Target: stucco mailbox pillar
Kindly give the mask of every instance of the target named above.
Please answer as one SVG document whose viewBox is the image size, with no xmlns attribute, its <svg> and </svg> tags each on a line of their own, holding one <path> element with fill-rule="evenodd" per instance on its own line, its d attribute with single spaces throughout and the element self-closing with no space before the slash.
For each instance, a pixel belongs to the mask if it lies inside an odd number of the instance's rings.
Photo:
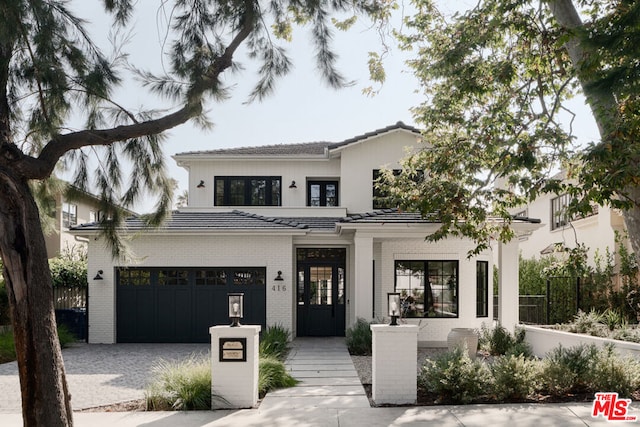
<svg viewBox="0 0 640 427">
<path fill-rule="evenodd" d="M 211 342 L 211 357 L 212 363 L 211 367 L 212 381 L 212 409 L 237 409 L 254 407 L 258 400 L 259 343 L 259 333 L 262 327 L 258 325 L 242 325 L 237 327 L 223 326 L 215 326 L 210 328 Z"/>
<path fill-rule="evenodd" d="M 418 325 L 371 325 L 372 335 L 372 399 L 377 404 L 415 404 L 417 399 L 417 347 Z"/>
</svg>

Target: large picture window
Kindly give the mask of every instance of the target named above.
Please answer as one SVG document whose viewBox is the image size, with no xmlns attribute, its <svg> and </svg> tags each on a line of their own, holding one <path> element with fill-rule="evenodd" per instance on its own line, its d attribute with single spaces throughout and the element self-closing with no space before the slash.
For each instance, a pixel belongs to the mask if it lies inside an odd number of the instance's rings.
<svg viewBox="0 0 640 427">
<path fill-rule="evenodd" d="M 458 261 L 410 261 L 395 261 L 395 291 L 400 294 L 402 305 L 402 317 L 413 318 L 431 317 L 436 318 L 449 318 L 458 316 Z"/>
<path fill-rule="evenodd" d="M 476 317 L 488 317 L 488 301 L 489 279 L 489 263 L 486 261 L 476 261 L 477 268 L 476 275 L 477 273 L 476 294 Z"/>
<path fill-rule="evenodd" d="M 215 193 L 214 197 L 216 206 L 281 206 L 281 177 L 228 177 L 222 176 L 215 178 Z"/>
</svg>

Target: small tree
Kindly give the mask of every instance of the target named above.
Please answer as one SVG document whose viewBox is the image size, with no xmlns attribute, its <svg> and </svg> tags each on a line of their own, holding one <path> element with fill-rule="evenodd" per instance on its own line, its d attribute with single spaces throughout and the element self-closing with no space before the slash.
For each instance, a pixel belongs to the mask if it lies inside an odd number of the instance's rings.
<svg viewBox="0 0 640 427">
<path fill-rule="evenodd" d="M 36 195 L 46 193 L 53 171 L 62 163 L 76 166 L 72 184 L 85 191 L 93 184 L 102 200 L 102 236 L 111 246 L 114 257 L 125 255 L 124 244 L 116 233 L 125 213 L 119 207 L 130 208 L 145 190 L 158 197 L 156 212 L 144 218 L 151 227 L 163 220 L 172 205 L 171 180 L 166 176 L 161 133 L 191 120 L 205 127 L 210 124 L 205 113 L 208 102 L 222 99 L 230 93 L 222 82 L 223 72 L 238 67 L 234 57 L 242 44 L 258 68 L 258 78 L 249 100 L 260 100 L 274 91 L 276 79 L 290 71 L 292 63 L 285 50 L 275 42 L 290 39 L 294 25 L 309 25 L 318 70 L 330 87 L 340 88 L 347 82 L 336 69 L 336 56 L 331 47 L 331 19 L 336 13 L 367 14 L 380 21 L 386 18 L 385 3 L 377 0 L 314 1 L 310 2 L 235 0 L 218 1 L 182 0 L 160 2 L 160 13 L 167 17 L 164 71 L 157 75 L 127 63 L 127 56 L 120 45 L 111 57 L 104 55 L 93 42 L 83 20 L 73 14 L 65 0 L 20 0 L 0 3 L 0 189 L 0 255 L 11 311 L 21 388 L 24 425 L 30 426 L 66 426 L 72 424 L 72 412 L 54 319 L 51 277 Z M 133 71 L 147 89 L 172 103 L 170 110 L 131 111 L 113 100 L 112 95 L 126 73 Z M 104 0 L 100 3 L 112 18 L 116 29 L 127 28 L 136 6 L 149 7 L 146 2 Z M 90 157 L 97 153 L 98 166 L 90 173 Z M 124 176 L 122 166 L 126 161 L 132 165 L 130 177 Z M 71 119 L 79 115 L 85 123 L 74 126 Z"/>
</svg>

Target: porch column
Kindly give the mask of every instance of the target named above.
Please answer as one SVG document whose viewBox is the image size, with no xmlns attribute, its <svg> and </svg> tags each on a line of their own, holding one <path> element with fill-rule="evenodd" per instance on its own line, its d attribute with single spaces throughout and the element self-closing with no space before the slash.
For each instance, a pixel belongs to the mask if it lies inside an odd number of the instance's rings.
<svg viewBox="0 0 640 427">
<path fill-rule="evenodd" d="M 355 269 L 354 273 L 355 280 L 354 293 L 350 303 L 354 304 L 354 310 L 356 318 L 362 318 L 368 321 L 373 321 L 373 237 L 362 237 L 354 236 L 355 250 Z"/>
<path fill-rule="evenodd" d="M 498 320 L 500 324 L 512 333 L 519 322 L 519 243 L 517 237 L 509 242 L 505 243 L 499 243 L 498 261 L 499 273 L 498 294 L 499 292 L 498 311 Z"/>
</svg>

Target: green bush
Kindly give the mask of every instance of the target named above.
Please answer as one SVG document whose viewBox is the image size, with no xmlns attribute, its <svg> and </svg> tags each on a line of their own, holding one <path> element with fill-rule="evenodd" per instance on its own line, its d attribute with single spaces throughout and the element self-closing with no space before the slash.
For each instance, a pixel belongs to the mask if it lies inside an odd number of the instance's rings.
<svg viewBox="0 0 640 427">
<path fill-rule="evenodd" d="M 288 373 L 283 362 L 272 356 L 267 357 L 260 357 L 259 364 L 258 393 L 260 397 L 262 397 L 271 390 L 295 386 L 299 382 Z"/>
<path fill-rule="evenodd" d="M 286 358 L 290 348 L 289 343 L 290 332 L 287 329 L 280 325 L 275 325 L 267 328 L 261 335 L 259 347 L 259 353 L 260 357 L 274 357 L 279 360 L 284 361 Z"/>
<path fill-rule="evenodd" d="M 160 360 L 152 368 L 152 378 L 145 391 L 145 399 L 148 410 L 202 410 L 211 409 L 211 364 L 209 355 L 192 355 L 183 361 L 174 361 Z"/>
<path fill-rule="evenodd" d="M 0 334 L 0 363 L 6 363 L 16 360 L 15 344 L 12 331 L 8 331 Z M 67 328 L 63 326 L 58 326 L 58 335 L 61 347 L 66 348 L 72 343 L 76 341 L 76 337 L 69 332 Z"/>
<path fill-rule="evenodd" d="M 640 363 L 635 359 L 631 357 L 624 358 L 617 355 L 614 350 L 614 346 L 607 346 L 598 350 L 595 362 L 588 374 L 589 389 L 594 392 L 601 391 L 616 392 L 622 397 L 631 398 L 633 392 L 637 390 L 640 385 Z"/>
<path fill-rule="evenodd" d="M 12 332 L 8 331 L 0 334 L 0 363 L 5 363 L 16 360 L 15 346 Z"/>
<path fill-rule="evenodd" d="M 498 401 L 507 400 L 523 400 L 537 391 L 540 385 L 540 375 L 542 370 L 540 362 L 536 360 L 527 359 L 523 354 L 517 355 L 502 356 L 498 357 L 490 367 L 493 380 L 492 388 Z"/>
<path fill-rule="evenodd" d="M 88 286 L 87 275 L 87 263 L 86 259 L 67 256 L 61 256 L 49 260 L 49 267 L 51 271 L 52 280 L 54 288 L 85 288 Z"/>
<path fill-rule="evenodd" d="M 491 381 L 489 370 L 481 361 L 470 359 L 466 351 L 456 347 L 455 350 L 441 354 L 433 360 L 426 359 L 418 378 L 418 386 L 423 392 L 436 394 L 438 403 L 468 403 L 486 394 L 489 385 Z"/>
<path fill-rule="evenodd" d="M 361 318 L 358 318 L 353 326 L 346 330 L 346 342 L 348 350 L 351 355 L 372 355 L 372 333 L 370 327 L 370 323 Z"/>
<path fill-rule="evenodd" d="M 583 344 L 578 346 L 567 348 L 560 346 L 549 352 L 544 362 L 543 375 L 546 390 L 552 395 L 559 396 L 572 392 L 584 392 L 589 390 L 589 375 L 596 365 L 598 352 L 594 344 L 589 346 Z"/>
<path fill-rule="evenodd" d="M 522 354 L 526 357 L 530 357 L 532 353 L 530 346 L 524 341 L 525 335 L 525 331 L 522 329 L 517 330 L 515 335 L 512 335 L 507 329 L 500 325 L 492 329 L 483 328 L 481 332 L 479 341 L 480 347 L 491 354 L 496 356 L 503 355 L 518 355 Z"/>
<path fill-rule="evenodd" d="M 609 331 L 614 331 L 615 329 L 622 328 L 626 327 L 627 323 L 626 317 L 621 314 L 618 310 L 608 309 L 602 314 L 602 322 L 608 327 Z"/>
<path fill-rule="evenodd" d="M 574 318 L 571 329 L 573 332 L 589 334 L 593 336 L 598 336 L 602 334 L 598 331 L 602 325 L 603 316 L 594 309 L 593 309 L 588 312 L 581 311 L 580 309 Z"/>
</svg>

